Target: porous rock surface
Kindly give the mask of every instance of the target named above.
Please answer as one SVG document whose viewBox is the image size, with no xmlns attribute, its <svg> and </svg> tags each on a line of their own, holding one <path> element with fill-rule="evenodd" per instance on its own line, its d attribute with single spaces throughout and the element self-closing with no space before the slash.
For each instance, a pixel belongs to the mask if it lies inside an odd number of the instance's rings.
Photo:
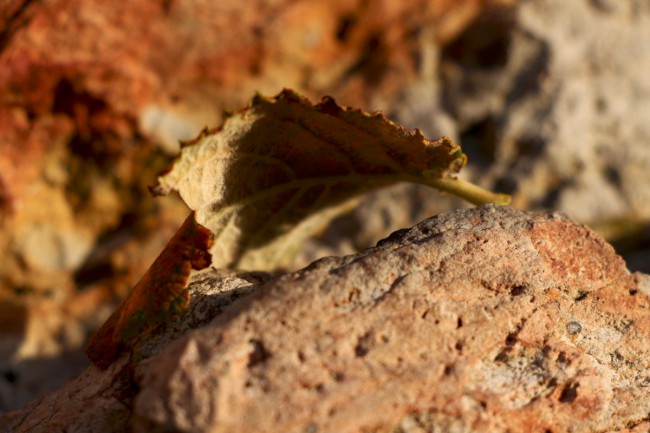
<svg viewBox="0 0 650 433">
<path fill-rule="evenodd" d="M 486 206 L 440 215 L 392 235 L 359 255 L 324 258 L 301 270 L 269 281 L 214 272 L 199 274 L 192 282 L 193 301 L 190 312 L 135 349 L 130 363 L 126 356 L 104 372 L 92 367 L 60 390 L 0 419 L 0 431 L 28 432 L 53 431 L 96 432 L 122 431 L 241 432 L 644 432 L 650 429 L 650 276 L 630 273 L 611 247 L 593 232 L 557 214 L 526 213 L 507 207 Z"/>
</svg>

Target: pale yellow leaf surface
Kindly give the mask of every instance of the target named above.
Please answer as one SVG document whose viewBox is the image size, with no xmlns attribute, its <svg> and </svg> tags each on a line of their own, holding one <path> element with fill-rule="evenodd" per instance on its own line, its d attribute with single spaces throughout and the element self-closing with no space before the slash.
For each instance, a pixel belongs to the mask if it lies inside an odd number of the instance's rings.
<svg viewBox="0 0 650 433">
<path fill-rule="evenodd" d="M 488 202 L 506 203 L 507 196 L 492 193 L 453 177 L 467 161 L 461 149 L 445 137 L 435 141 L 426 140 L 419 130 L 407 130 L 389 121 L 381 114 L 340 107 L 330 97 L 315 105 L 294 92 L 287 89 L 274 98 L 255 97 L 250 106 L 229 116 L 219 128 L 205 131 L 196 139 L 183 145 L 181 153 L 170 168 L 158 178 L 154 191 L 163 195 L 175 189 L 191 209 L 196 211 L 197 221 L 214 232 L 213 267 L 270 270 L 284 264 L 306 238 L 324 226 L 330 219 L 354 204 L 354 198 L 365 192 L 401 181 L 420 183 L 460 195 L 475 203 Z"/>
</svg>

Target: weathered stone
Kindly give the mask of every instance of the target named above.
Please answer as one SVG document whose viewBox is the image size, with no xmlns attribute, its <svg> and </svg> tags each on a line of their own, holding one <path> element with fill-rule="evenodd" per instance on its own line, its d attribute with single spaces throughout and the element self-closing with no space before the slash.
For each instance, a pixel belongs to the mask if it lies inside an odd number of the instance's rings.
<svg viewBox="0 0 650 433">
<path fill-rule="evenodd" d="M 559 215 L 526 213 L 507 207 L 486 206 L 444 214 L 395 233 L 360 255 L 323 258 L 304 269 L 263 283 L 217 273 L 203 273 L 192 284 L 194 300 L 189 314 L 135 349 L 131 363 L 124 357 L 103 373 L 92 367 L 60 391 L 0 419 L 6 431 L 112 431 L 110 416 L 137 431 L 227 432 L 252 431 L 384 432 L 443 431 L 474 432 L 571 432 L 647 431 L 650 427 L 650 276 L 630 273 L 611 247 L 592 231 Z M 231 291 L 247 295 L 233 301 Z"/>
</svg>

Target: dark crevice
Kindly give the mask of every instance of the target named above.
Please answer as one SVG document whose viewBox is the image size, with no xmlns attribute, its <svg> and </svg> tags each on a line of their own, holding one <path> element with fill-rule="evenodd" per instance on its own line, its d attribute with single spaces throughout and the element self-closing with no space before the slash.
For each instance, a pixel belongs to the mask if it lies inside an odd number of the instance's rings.
<svg viewBox="0 0 650 433">
<path fill-rule="evenodd" d="M 559 401 L 563 403 L 571 403 L 576 399 L 578 394 L 577 390 L 579 386 L 578 382 L 569 381 L 564 387 L 560 396 Z"/>
<path fill-rule="evenodd" d="M 509 172 L 498 178 L 495 182 L 494 190 L 504 193 L 508 194 L 512 194 L 516 192 L 518 187 L 518 182 L 512 172 Z"/>
<path fill-rule="evenodd" d="M 574 181 L 570 179 L 566 179 L 558 182 L 542 199 L 540 203 L 536 204 L 538 207 L 546 209 L 554 209 L 558 207 L 557 204 L 561 196 L 562 192 L 570 188 L 570 186 L 574 184 Z"/>
<path fill-rule="evenodd" d="M 620 189 L 621 189 L 622 185 L 622 179 L 620 173 L 614 165 L 607 164 L 602 170 L 604 176 L 608 183 Z"/>
<path fill-rule="evenodd" d="M 372 343 L 373 339 L 372 333 L 368 332 L 358 338 L 357 343 L 354 348 L 355 356 L 358 357 L 363 357 L 370 351 L 370 347 Z"/>
<path fill-rule="evenodd" d="M 249 342 L 253 345 L 253 350 L 250 354 L 247 366 L 250 367 L 263 362 L 271 357 L 271 353 L 267 350 L 262 341 L 255 339 L 251 339 Z"/>
<path fill-rule="evenodd" d="M 550 49 L 548 45 L 542 42 L 538 41 L 538 46 L 535 55 L 518 73 L 514 78 L 510 90 L 506 96 L 507 105 L 511 105 L 528 95 L 539 94 L 545 77 L 548 73 L 550 61 Z"/>
<path fill-rule="evenodd" d="M 74 82 L 67 78 L 62 78 L 54 90 L 54 97 L 52 112 L 63 114 L 74 120 L 76 128 L 75 134 L 71 139 L 69 145 L 71 152 L 83 160 L 94 160 L 100 167 L 118 154 L 120 150 L 110 131 L 105 131 L 93 125 L 93 118 L 107 114 L 109 108 L 105 101 L 76 86 Z"/>
<path fill-rule="evenodd" d="M 343 78 L 346 79 L 356 75 L 362 76 L 365 82 L 372 86 L 377 86 L 383 79 L 388 70 L 388 49 L 379 33 L 369 35 L 365 42 L 364 46 L 360 51 L 362 54 L 353 65 L 351 65 L 345 73 Z"/>
<path fill-rule="evenodd" d="M 497 137 L 497 127 L 493 118 L 489 116 L 469 126 L 462 131 L 460 137 L 460 141 L 463 147 L 463 151 L 471 162 L 482 167 L 488 167 L 494 163 L 496 159 Z"/>
<path fill-rule="evenodd" d="M 11 370 L 7 370 L 2 372 L 3 379 L 7 382 L 11 384 L 14 384 L 18 381 L 18 377 L 17 373 Z"/>
<path fill-rule="evenodd" d="M 522 136 L 515 144 L 516 152 L 515 161 L 529 160 L 533 161 L 538 160 L 544 151 L 546 143 L 543 138 L 536 136 Z"/>
<path fill-rule="evenodd" d="M 526 287 L 521 285 L 517 285 L 513 287 L 512 287 L 510 291 L 510 295 L 514 297 L 515 296 L 519 296 L 525 293 Z"/>
<path fill-rule="evenodd" d="M 512 332 L 508 333 L 504 341 L 504 346 L 502 350 L 497 354 L 494 360 L 498 362 L 507 362 L 508 358 L 508 353 L 510 353 L 516 344 L 518 340 L 518 335 L 521 331 L 525 325 L 528 319 L 534 315 L 539 308 L 544 308 L 543 307 L 535 308 L 527 317 L 523 317 Z"/>
<path fill-rule="evenodd" d="M 336 33 L 336 39 L 341 43 L 345 43 L 348 39 L 352 28 L 356 25 L 357 21 L 357 17 L 352 14 L 346 14 L 341 17 L 339 23 Z"/>
<path fill-rule="evenodd" d="M 586 299 L 590 293 L 591 292 L 580 290 L 578 292 L 578 296 L 574 298 L 575 303 L 576 302 L 580 302 Z"/>
<path fill-rule="evenodd" d="M 170 15 L 173 4 L 173 0 L 161 0 L 161 6 L 163 11 L 165 15 Z"/>
<path fill-rule="evenodd" d="M 89 265 L 85 264 L 74 273 L 74 280 L 77 287 L 82 288 L 94 283 L 105 280 L 107 280 L 115 276 L 115 270 L 111 264 L 107 262 L 101 262 L 95 263 Z"/>
<path fill-rule="evenodd" d="M 23 0 L 10 15 L 4 18 L 0 24 L 4 24 L 4 30 L 0 32 L 0 54 L 2 53 L 13 36 L 19 29 L 28 25 L 30 20 L 28 13 L 29 7 L 38 2 L 35 0 Z"/>
<path fill-rule="evenodd" d="M 0 217 L 4 213 L 11 214 L 14 212 L 15 208 L 14 204 L 14 200 L 6 183 L 2 177 L 0 177 Z"/>
<path fill-rule="evenodd" d="M 94 249 L 78 269 L 74 272 L 74 280 L 77 287 L 82 288 L 87 285 L 95 283 L 99 281 L 114 278 L 116 272 L 111 261 L 111 253 L 122 246 L 120 239 L 127 240 L 131 237 L 137 224 L 138 216 L 136 213 L 127 213 L 122 215 L 119 224 L 115 227 L 101 234 L 96 241 L 96 245 Z"/>
<path fill-rule="evenodd" d="M 618 254 L 622 255 L 631 271 L 643 272 L 647 273 L 650 272 L 650 265 L 647 259 L 647 252 L 650 251 L 650 224 L 646 222 L 642 223 L 631 221 L 626 221 L 622 220 L 620 224 L 625 224 L 625 232 L 615 238 L 609 239 L 609 241 Z"/>
<path fill-rule="evenodd" d="M 515 331 L 510 333 L 506 336 L 505 343 L 506 347 L 511 347 L 515 345 L 517 341 L 517 336 L 520 331 L 520 327 Z"/>
<path fill-rule="evenodd" d="M 443 59 L 454 63 L 464 68 L 477 69 L 490 69 L 501 68 L 506 65 L 512 40 L 512 15 L 499 10 L 485 13 L 454 40 L 443 49 L 442 54 Z"/>
<path fill-rule="evenodd" d="M 356 345 L 354 349 L 355 355 L 357 357 L 361 357 L 365 356 L 368 352 L 368 350 L 367 348 L 360 345 Z"/>
</svg>

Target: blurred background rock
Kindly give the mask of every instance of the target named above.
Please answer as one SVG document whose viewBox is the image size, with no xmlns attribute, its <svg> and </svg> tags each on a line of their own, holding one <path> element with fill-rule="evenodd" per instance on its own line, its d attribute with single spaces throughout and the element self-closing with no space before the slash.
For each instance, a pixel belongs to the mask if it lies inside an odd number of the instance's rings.
<svg viewBox="0 0 650 433">
<path fill-rule="evenodd" d="M 87 0 L 5 0 L 0 6 L 0 332 L 0 411 L 11 410 L 58 386 L 89 364 L 80 348 L 137 281 L 188 213 L 178 197 L 152 198 L 146 189 L 179 150 L 178 140 L 194 138 L 204 126 L 218 126 L 224 110 L 242 109 L 256 92 L 272 96 L 287 86 L 315 100 L 330 94 L 341 104 L 385 112 L 389 118 L 410 128 L 421 128 L 429 139 L 449 134 L 470 157 L 462 175 L 488 188 L 513 194 L 515 206 L 528 209 L 555 209 L 597 229 L 612 242 L 633 270 L 650 272 L 650 56 L 650 3 L 644 0 L 518 0 L 375 0 L 225 1 L 135 0 L 121 5 Z M 295 264 L 296 268 L 322 255 L 347 253 L 367 247 L 393 231 L 437 213 L 468 205 L 421 186 L 400 185 L 370 195 L 353 214 L 341 217 L 319 238 L 309 242 Z"/>
</svg>

